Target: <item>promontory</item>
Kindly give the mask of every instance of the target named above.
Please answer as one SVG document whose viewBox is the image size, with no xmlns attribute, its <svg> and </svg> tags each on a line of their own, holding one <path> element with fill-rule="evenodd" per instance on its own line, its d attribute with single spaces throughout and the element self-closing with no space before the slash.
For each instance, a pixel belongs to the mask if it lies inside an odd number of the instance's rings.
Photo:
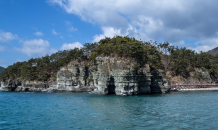
<svg viewBox="0 0 218 130">
<path fill-rule="evenodd" d="M 40 58 L 31 59 L 27 61 L 14 63 L 14 64 L 6 68 L 0 75 L 1 85 L 1 91 L 26 91 L 49 92 L 58 92 L 62 91 L 75 92 L 87 92 L 106 95 L 106 94 L 127 95 L 131 95 L 157 93 L 166 93 L 170 91 L 170 84 L 187 83 L 216 83 L 218 75 L 218 56 L 214 56 L 206 52 L 202 52 L 198 53 L 192 50 L 185 48 L 180 48 L 172 46 L 167 42 L 162 43 L 152 42 L 154 41 L 145 42 L 126 36 L 116 36 L 112 38 L 105 37 L 97 43 L 85 43 L 83 48 L 76 48 L 69 50 L 59 51 L 53 54 L 44 56 Z"/>
</svg>

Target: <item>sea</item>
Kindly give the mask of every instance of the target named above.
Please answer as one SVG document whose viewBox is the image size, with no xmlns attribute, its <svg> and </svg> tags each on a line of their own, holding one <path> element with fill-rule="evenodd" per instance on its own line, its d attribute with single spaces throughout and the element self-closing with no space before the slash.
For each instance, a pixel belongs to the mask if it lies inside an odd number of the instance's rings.
<svg viewBox="0 0 218 130">
<path fill-rule="evenodd" d="M 47 93 L 25 92 L 0 92 L 0 130 L 68 130 L 72 129 L 89 130 L 164 130 L 172 130 L 183 129 L 188 130 L 192 129 L 203 130 L 214 130 L 218 129 L 218 91 L 194 91 L 190 92 L 172 92 L 168 94 L 155 94 L 132 96 L 101 95 L 90 94 L 86 93 Z"/>
</svg>

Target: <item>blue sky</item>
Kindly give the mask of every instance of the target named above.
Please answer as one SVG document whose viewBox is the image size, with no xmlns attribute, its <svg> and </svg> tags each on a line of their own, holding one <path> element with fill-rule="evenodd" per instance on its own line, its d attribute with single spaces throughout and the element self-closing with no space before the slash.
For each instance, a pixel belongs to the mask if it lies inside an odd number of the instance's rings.
<svg viewBox="0 0 218 130">
<path fill-rule="evenodd" d="M 126 36 L 126 35 L 147 41 L 151 40 L 161 42 L 167 41 L 176 46 L 185 47 L 198 51 L 207 51 L 218 46 L 218 25 L 217 27 L 218 19 L 218 9 L 216 6 L 218 3 L 216 0 L 210 0 L 206 1 L 200 0 L 192 0 L 188 1 L 180 0 L 111 0 L 30 0 L 0 0 L 0 66 L 6 67 L 18 61 L 25 61 L 29 59 L 43 56 L 46 54 L 50 54 L 63 49 L 71 49 L 75 47 L 82 47 L 82 44 L 89 42 L 96 42 L 105 37 L 105 36 L 112 37 L 116 35 Z"/>
</svg>

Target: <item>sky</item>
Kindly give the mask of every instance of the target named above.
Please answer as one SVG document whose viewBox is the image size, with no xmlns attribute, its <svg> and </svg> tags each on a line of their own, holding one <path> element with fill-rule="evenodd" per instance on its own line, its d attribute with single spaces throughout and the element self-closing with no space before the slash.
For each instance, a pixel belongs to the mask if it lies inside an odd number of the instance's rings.
<svg viewBox="0 0 218 130">
<path fill-rule="evenodd" d="M 57 51 L 83 47 L 83 44 L 87 42 L 90 43 L 97 42 L 106 36 L 109 37 L 113 37 L 117 35 L 134 37 L 139 40 L 146 41 L 169 42 L 172 45 L 192 49 L 198 52 L 210 50 L 218 46 L 218 1 L 216 0 L 158 0 L 0 0 L 0 66 L 6 67 L 20 61 L 26 61 L 31 58 L 37 58 L 57 52 Z"/>
</svg>

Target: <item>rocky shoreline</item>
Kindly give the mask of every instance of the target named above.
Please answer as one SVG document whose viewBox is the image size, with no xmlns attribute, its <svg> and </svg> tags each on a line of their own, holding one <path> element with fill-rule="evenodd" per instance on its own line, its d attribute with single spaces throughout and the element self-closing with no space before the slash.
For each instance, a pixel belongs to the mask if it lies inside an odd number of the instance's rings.
<svg viewBox="0 0 218 130">
<path fill-rule="evenodd" d="M 170 87 L 168 85 L 168 79 L 164 78 L 164 74 L 157 71 L 151 71 L 148 65 L 146 67 L 138 69 L 131 67 L 123 60 L 117 58 L 109 57 L 96 57 L 96 63 L 92 65 L 86 62 L 76 63 L 72 63 L 60 69 L 57 74 L 57 82 L 39 83 L 33 83 L 27 84 L 20 82 L 16 81 L 1 82 L 1 91 L 21 91 L 44 92 L 88 92 L 105 95 L 110 94 L 114 94 L 123 96 L 132 95 L 144 94 L 157 93 L 166 93 L 170 91 Z"/>
</svg>

